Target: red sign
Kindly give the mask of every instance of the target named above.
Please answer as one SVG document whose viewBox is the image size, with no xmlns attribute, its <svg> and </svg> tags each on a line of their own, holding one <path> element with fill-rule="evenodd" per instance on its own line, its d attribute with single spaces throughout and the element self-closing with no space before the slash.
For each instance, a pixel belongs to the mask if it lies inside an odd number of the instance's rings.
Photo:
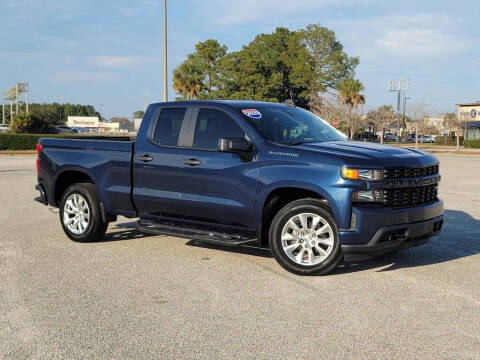
<svg viewBox="0 0 480 360">
<path fill-rule="evenodd" d="M 338 128 L 339 124 L 339 121 L 338 120 L 334 120 L 333 122 L 333 126 L 336 128 Z"/>
</svg>

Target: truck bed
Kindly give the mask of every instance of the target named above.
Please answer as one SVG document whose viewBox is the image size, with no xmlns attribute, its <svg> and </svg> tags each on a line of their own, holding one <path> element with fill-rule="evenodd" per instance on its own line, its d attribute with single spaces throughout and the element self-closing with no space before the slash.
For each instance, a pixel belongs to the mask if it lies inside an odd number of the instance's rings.
<svg viewBox="0 0 480 360">
<path fill-rule="evenodd" d="M 73 139 L 41 138 L 42 152 L 41 170 L 39 176 L 39 180 L 46 188 L 49 203 L 53 205 L 59 201 L 58 189 L 48 184 L 58 184 L 58 178 L 75 176 L 76 171 L 88 174 L 90 180 L 98 186 L 100 198 L 105 210 L 114 214 L 130 215 L 135 212 L 130 196 L 132 183 L 131 170 L 131 165 L 134 142 L 127 137 L 113 137 L 106 140 L 97 138 L 93 139 Z"/>
</svg>

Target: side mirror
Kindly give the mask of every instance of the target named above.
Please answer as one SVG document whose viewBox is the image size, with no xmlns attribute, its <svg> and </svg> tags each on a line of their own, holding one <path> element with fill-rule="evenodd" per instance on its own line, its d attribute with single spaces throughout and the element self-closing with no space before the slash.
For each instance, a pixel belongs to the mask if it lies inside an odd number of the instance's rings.
<svg viewBox="0 0 480 360">
<path fill-rule="evenodd" d="M 242 138 L 220 138 L 218 144 L 218 150 L 224 152 L 231 152 L 235 153 L 239 152 L 241 153 L 248 152 L 252 150 L 252 143 Z"/>
</svg>

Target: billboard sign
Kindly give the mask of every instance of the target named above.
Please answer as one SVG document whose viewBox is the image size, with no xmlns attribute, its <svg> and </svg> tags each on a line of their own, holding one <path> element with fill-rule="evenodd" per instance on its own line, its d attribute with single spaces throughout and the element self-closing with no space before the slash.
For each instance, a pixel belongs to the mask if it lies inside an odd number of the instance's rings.
<svg viewBox="0 0 480 360">
<path fill-rule="evenodd" d="M 99 118 L 97 117 L 74 116 L 68 116 L 67 125 L 67 126 L 71 127 L 90 128 L 98 128 L 99 126 Z"/>
</svg>

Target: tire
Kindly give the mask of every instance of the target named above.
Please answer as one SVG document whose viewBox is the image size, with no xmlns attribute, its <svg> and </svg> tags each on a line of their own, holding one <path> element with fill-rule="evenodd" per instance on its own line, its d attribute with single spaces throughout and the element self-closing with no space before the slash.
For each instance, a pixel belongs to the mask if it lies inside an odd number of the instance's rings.
<svg viewBox="0 0 480 360">
<path fill-rule="evenodd" d="M 324 275 L 334 270 L 343 257 L 338 237 L 338 230 L 333 216 L 329 208 L 319 200 L 307 198 L 291 202 L 281 209 L 274 218 L 270 226 L 269 237 L 270 247 L 272 254 L 280 265 L 290 272 L 301 275 Z"/>
<path fill-rule="evenodd" d="M 78 183 L 72 185 L 66 189 L 62 196 L 59 209 L 60 217 L 60 221 L 65 234 L 72 240 L 78 242 L 93 242 L 101 240 L 103 238 L 108 226 L 108 222 L 103 221 L 98 192 L 96 186 L 90 183 Z"/>
</svg>

